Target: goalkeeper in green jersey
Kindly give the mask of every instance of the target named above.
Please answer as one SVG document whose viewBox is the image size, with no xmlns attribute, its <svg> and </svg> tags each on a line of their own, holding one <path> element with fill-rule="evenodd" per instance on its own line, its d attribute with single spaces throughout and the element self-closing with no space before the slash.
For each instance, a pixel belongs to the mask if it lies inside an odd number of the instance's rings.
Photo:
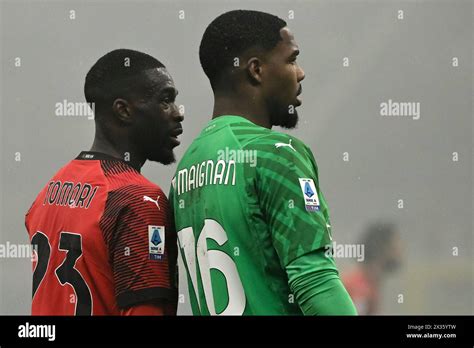
<svg viewBox="0 0 474 348">
<path fill-rule="evenodd" d="M 213 117 L 188 149 L 179 164 L 173 180 L 170 195 L 174 212 L 180 252 L 187 277 L 192 310 L 195 315 L 355 315 L 355 308 L 339 277 L 338 271 L 328 249 L 331 244 L 331 230 L 328 207 L 320 187 L 317 165 L 310 149 L 301 141 L 291 136 L 271 130 L 272 126 L 294 128 L 298 120 L 296 109 L 301 103 L 300 94 L 304 73 L 296 61 L 299 50 L 293 35 L 283 20 L 270 14 L 254 11 L 239 10 L 225 13 L 214 20 L 206 29 L 201 42 L 199 54 L 202 67 L 210 81 L 215 99 Z"/>
</svg>

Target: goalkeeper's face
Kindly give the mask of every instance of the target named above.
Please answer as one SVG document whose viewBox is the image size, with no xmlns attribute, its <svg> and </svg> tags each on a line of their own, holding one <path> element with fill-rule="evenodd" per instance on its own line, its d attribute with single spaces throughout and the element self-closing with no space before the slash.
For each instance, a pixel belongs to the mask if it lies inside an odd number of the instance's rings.
<svg viewBox="0 0 474 348">
<path fill-rule="evenodd" d="M 263 93 L 270 116 L 272 125 L 279 126 L 286 128 L 294 128 L 297 124 L 298 120 L 298 116 L 296 108 L 301 105 L 302 101 L 300 95 L 302 91 L 301 81 L 305 78 L 304 72 L 296 61 L 299 51 L 293 35 L 286 26 L 280 30 L 281 41 L 268 53 L 265 62 L 265 80 L 263 84 Z"/>
</svg>

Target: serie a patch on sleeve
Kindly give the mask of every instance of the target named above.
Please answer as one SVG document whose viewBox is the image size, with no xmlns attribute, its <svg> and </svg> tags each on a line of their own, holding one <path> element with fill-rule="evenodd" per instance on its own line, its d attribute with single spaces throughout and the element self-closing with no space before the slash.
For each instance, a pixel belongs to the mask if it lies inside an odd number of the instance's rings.
<svg viewBox="0 0 474 348">
<path fill-rule="evenodd" d="M 149 239 L 148 237 L 149 247 L 149 260 L 161 260 L 164 254 L 165 248 L 165 226 L 160 226 L 148 225 L 148 233 Z"/>
<path fill-rule="evenodd" d="M 319 211 L 320 209 L 320 204 L 318 194 L 313 179 L 307 178 L 299 178 L 300 187 L 302 191 L 305 204 L 305 209 L 310 212 Z"/>
</svg>

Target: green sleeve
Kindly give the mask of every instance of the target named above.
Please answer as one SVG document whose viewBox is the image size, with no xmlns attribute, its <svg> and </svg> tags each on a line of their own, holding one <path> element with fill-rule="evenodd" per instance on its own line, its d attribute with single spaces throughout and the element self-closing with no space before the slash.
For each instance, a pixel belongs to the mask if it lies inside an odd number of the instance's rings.
<svg viewBox="0 0 474 348">
<path fill-rule="evenodd" d="M 264 138 L 259 138 L 257 143 L 249 144 L 246 149 L 255 150 L 257 154 L 256 179 L 255 185 L 258 198 L 258 203 L 271 235 L 273 245 L 279 257 L 282 268 L 286 267 L 290 262 L 302 255 L 330 244 L 329 228 L 330 224 L 327 204 L 319 186 L 316 167 L 305 145 L 297 139 L 284 134 L 273 134 Z M 307 204 L 301 181 L 303 180 L 311 181 L 313 189 L 309 196 L 312 200 L 319 199 L 319 206 L 311 211 Z"/>
<path fill-rule="evenodd" d="M 341 281 L 334 261 L 332 257 L 326 254 L 326 249 L 319 249 L 302 256 L 291 262 L 286 268 L 289 280 L 290 287 L 302 311 L 306 315 L 357 315 L 355 307 L 350 297 Z"/>
</svg>

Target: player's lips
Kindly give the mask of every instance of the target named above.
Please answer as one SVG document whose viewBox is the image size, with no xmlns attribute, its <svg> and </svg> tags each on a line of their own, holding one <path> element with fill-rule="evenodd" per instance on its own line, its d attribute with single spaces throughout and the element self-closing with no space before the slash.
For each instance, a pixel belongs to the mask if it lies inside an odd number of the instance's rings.
<svg viewBox="0 0 474 348">
<path fill-rule="evenodd" d="M 170 136 L 171 142 L 172 142 L 174 146 L 172 147 L 178 146 L 180 143 L 181 142 L 177 139 L 179 135 L 183 133 L 183 130 L 181 126 L 177 127 L 170 132 Z"/>
<path fill-rule="evenodd" d="M 297 102 L 297 106 L 301 105 L 302 103 L 302 97 L 301 99 L 300 95 L 302 92 L 302 85 L 300 84 L 296 97 Z"/>
</svg>

